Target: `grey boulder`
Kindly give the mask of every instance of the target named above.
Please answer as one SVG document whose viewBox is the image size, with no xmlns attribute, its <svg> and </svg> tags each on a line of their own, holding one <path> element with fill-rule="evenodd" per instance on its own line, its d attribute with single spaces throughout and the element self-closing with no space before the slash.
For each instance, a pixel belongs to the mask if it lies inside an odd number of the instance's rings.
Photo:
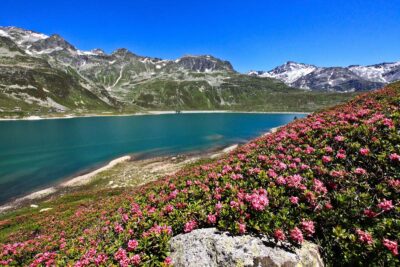
<svg viewBox="0 0 400 267">
<path fill-rule="evenodd" d="M 255 266 L 259 267 L 270 266 L 283 266 L 287 267 L 296 266 L 325 266 L 318 251 L 317 245 L 309 242 L 304 242 L 301 248 L 295 249 L 291 251 L 282 247 L 275 246 L 271 246 L 272 242 L 266 238 L 250 236 L 251 235 L 232 236 L 227 233 L 220 232 L 214 228 L 208 228 L 204 229 L 198 229 L 186 234 L 181 234 L 172 238 L 170 242 L 171 253 L 170 257 L 172 258 L 174 266 L 196 267 L 233 266 Z"/>
</svg>

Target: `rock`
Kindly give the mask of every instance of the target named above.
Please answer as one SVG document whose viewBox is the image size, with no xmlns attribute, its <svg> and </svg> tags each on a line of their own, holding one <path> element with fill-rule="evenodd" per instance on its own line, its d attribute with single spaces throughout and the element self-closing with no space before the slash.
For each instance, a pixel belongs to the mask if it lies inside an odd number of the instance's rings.
<svg viewBox="0 0 400 267">
<path fill-rule="evenodd" d="M 35 204 L 31 204 L 30 207 L 33 208 L 38 208 L 39 206 Z"/>
<path fill-rule="evenodd" d="M 54 209 L 52 208 L 44 208 L 42 209 L 38 212 L 43 212 L 48 211 Z"/>
<path fill-rule="evenodd" d="M 302 247 L 293 251 L 277 246 L 273 247 L 268 239 L 248 235 L 238 236 L 231 236 L 227 233 L 223 233 L 214 228 L 208 228 L 195 230 L 190 233 L 177 235 L 171 239 L 170 243 L 171 253 L 170 257 L 172 258 L 174 266 L 196 267 L 233 266 L 255 266 L 259 267 L 272 266 L 283 266 L 287 267 L 294 266 L 325 266 L 318 251 L 317 245 L 307 242 L 304 243 Z"/>
</svg>

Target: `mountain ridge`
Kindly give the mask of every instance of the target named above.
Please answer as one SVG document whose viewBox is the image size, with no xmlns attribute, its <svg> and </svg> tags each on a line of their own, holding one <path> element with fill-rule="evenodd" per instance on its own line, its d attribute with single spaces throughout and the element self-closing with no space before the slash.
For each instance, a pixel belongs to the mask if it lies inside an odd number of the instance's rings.
<svg viewBox="0 0 400 267">
<path fill-rule="evenodd" d="M 186 55 L 174 60 L 163 59 L 138 55 L 125 48 L 119 48 L 108 54 L 99 48 L 88 51 L 80 50 L 58 34 L 47 35 L 15 27 L 0 27 L 0 116 L 16 115 L 22 116 L 46 113 L 96 113 L 100 112 L 127 113 L 149 110 L 180 110 L 184 109 L 199 110 L 225 109 L 232 110 L 285 111 L 310 111 L 347 99 L 348 95 L 336 95 L 330 99 L 325 99 L 327 95 L 315 93 L 306 93 L 302 90 L 291 88 L 277 79 L 253 77 L 237 72 L 229 61 L 219 59 L 211 55 Z"/>
<path fill-rule="evenodd" d="M 346 92 L 362 91 L 376 89 L 380 88 L 387 84 L 400 80 L 400 62 L 387 62 L 370 65 L 352 65 L 345 67 L 319 67 L 315 65 L 301 63 L 289 61 L 269 71 L 249 71 L 248 75 L 264 78 L 274 78 L 284 82 L 287 86 L 295 87 L 306 90 L 335 91 Z"/>
</svg>

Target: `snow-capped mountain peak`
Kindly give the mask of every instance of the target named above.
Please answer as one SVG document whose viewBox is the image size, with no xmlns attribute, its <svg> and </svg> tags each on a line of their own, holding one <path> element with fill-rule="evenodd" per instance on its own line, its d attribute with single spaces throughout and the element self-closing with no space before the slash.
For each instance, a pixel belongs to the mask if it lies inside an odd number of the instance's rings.
<svg viewBox="0 0 400 267">
<path fill-rule="evenodd" d="M 23 29 L 16 27 L 0 27 L 0 36 L 7 37 L 9 38 L 17 44 L 25 48 L 29 46 L 31 43 L 48 38 L 50 36 L 44 35 L 46 34 L 39 33 L 32 31 Z"/>
<path fill-rule="evenodd" d="M 312 65 L 300 63 L 297 63 L 292 61 L 288 61 L 283 65 L 276 68 L 268 72 L 271 76 L 272 77 L 276 77 L 286 83 L 290 84 L 294 82 L 301 77 L 302 77 L 316 70 L 317 68 L 318 67 Z"/>
<path fill-rule="evenodd" d="M 284 64 L 273 69 L 267 72 L 259 71 L 252 71 L 248 73 L 249 75 L 263 77 L 274 78 L 282 81 L 286 83 L 286 84 L 290 84 L 294 82 L 298 79 L 312 72 L 318 68 L 313 65 L 306 64 L 294 62 L 293 61 L 289 61 Z"/>
<path fill-rule="evenodd" d="M 388 63 L 384 63 L 366 66 L 354 65 L 347 67 L 318 67 L 317 66 L 289 61 L 284 64 L 266 72 L 262 71 L 250 71 L 248 75 L 263 77 L 274 78 L 279 80 L 292 87 L 310 90 L 346 91 L 368 90 L 378 88 L 386 84 L 400 79 L 400 62 Z"/>
<path fill-rule="evenodd" d="M 400 69 L 400 62 L 396 62 L 392 63 L 385 63 L 373 65 L 365 66 L 350 66 L 349 69 L 361 77 L 367 80 L 378 82 L 389 82 L 393 80 L 393 78 L 388 75 L 386 75 L 392 71 L 392 70 L 397 69 L 395 68 Z"/>
</svg>

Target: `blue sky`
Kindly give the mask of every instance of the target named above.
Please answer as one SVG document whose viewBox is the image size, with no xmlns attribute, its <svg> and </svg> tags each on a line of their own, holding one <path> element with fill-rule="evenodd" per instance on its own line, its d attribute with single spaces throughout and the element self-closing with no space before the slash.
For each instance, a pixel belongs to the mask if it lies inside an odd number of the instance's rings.
<svg viewBox="0 0 400 267">
<path fill-rule="evenodd" d="M 211 54 L 217 57 L 231 61 L 236 70 L 245 72 L 251 69 L 268 70 L 289 60 L 325 66 L 341 66 L 355 64 L 370 64 L 387 61 L 400 61 L 400 0 L 310 0 L 240 1 L 232 0 L 226 1 L 210 0 L 189 1 L 167 0 L 141 1 L 129 0 L 65 1 L 43 0 L 37 1 L 1 0 L 0 26 L 17 26 L 49 34 L 58 33 L 78 48 L 87 50 L 98 47 L 110 52 L 122 46 L 137 54 L 172 59 L 188 54 Z"/>
</svg>

